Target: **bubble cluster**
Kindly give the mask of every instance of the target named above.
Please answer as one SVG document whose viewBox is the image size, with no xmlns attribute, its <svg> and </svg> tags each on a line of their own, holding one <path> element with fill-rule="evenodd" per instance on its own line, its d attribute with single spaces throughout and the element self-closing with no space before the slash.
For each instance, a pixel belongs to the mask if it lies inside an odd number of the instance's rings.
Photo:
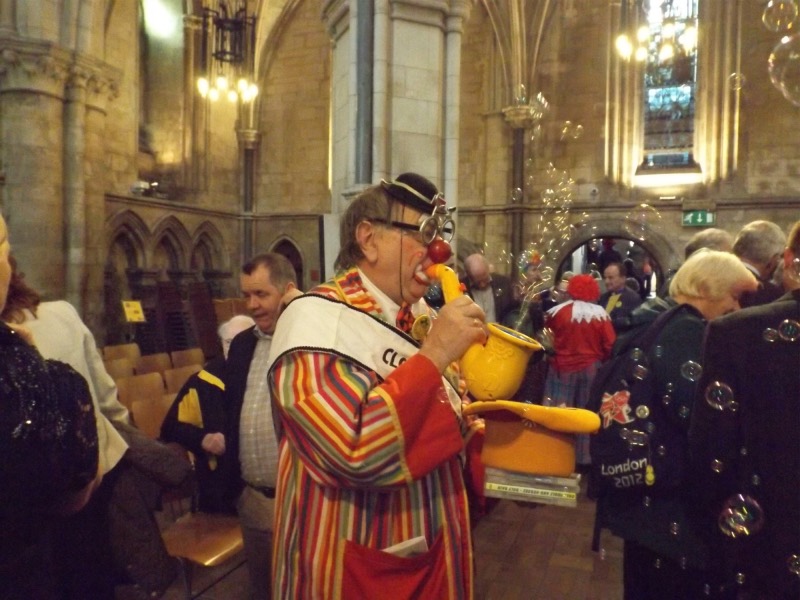
<svg viewBox="0 0 800 600">
<path fill-rule="evenodd" d="M 763 510 L 757 501 L 749 495 L 741 494 L 736 494 L 727 499 L 718 517 L 718 524 L 720 531 L 727 536 L 733 538 L 747 537 L 759 532 L 764 524 L 764 514 Z"/>
<path fill-rule="evenodd" d="M 582 136 L 584 128 L 581 124 L 576 124 L 569 120 L 563 122 L 561 129 L 561 133 L 560 138 L 562 141 L 571 139 L 576 140 Z"/>
</svg>

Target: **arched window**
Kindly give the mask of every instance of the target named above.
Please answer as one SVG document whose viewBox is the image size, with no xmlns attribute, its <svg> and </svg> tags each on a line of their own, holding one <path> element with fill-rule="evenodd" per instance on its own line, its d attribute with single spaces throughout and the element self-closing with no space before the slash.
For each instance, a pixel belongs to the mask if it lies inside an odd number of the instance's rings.
<svg viewBox="0 0 800 600">
<path fill-rule="evenodd" d="M 658 187 L 665 188 L 714 183 L 729 176 L 736 169 L 738 137 L 739 100 L 737 92 L 728 85 L 728 77 L 735 69 L 740 51 L 739 3 L 695 0 L 623 0 L 618 4 L 612 4 L 610 21 L 615 40 L 609 59 L 606 165 L 606 175 L 613 181 L 629 187 Z"/>
</svg>

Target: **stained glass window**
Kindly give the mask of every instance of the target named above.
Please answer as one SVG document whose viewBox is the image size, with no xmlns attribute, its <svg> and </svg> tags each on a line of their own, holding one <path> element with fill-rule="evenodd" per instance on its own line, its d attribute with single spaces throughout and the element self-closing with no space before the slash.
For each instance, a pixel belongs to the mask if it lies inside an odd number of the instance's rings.
<svg viewBox="0 0 800 600">
<path fill-rule="evenodd" d="M 641 167 L 648 168 L 678 167 L 694 165 L 693 150 L 697 68 L 697 5 L 699 0 L 668 0 L 664 2 L 652 0 L 647 8 L 648 30 L 639 32 L 640 41 L 646 42 L 647 58 L 644 79 L 644 159 Z"/>
</svg>

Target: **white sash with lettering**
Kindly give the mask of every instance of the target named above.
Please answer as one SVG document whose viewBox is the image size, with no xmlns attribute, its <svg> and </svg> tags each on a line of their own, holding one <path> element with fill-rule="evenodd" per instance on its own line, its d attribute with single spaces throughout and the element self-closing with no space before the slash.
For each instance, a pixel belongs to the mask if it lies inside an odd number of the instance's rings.
<svg viewBox="0 0 800 600">
<path fill-rule="evenodd" d="M 299 350 L 322 352 L 338 355 L 358 364 L 363 368 L 375 372 L 383 379 L 407 359 L 419 351 L 419 345 L 410 337 L 382 320 L 335 299 L 312 294 L 296 298 L 288 305 L 280 317 L 272 339 L 269 361 L 273 366 L 282 355 Z M 461 418 L 461 398 L 443 376 L 443 384 L 456 414 Z"/>
</svg>

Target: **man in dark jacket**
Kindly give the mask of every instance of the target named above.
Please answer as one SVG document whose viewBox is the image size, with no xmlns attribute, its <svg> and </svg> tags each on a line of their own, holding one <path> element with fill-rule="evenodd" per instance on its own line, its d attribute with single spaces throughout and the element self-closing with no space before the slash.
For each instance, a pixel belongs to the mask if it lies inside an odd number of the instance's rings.
<svg viewBox="0 0 800 600">
<path fill-rule="evenodd" d="M 621 262 L 610 262 L 603 272 L 603 278 L 607 291 L 601 295 L 598 304 L 605 308 L 610 317 L 616 331 L 625 325 L 632 311 L 642 303 L 642 299 L 639 294 L 626 286 L 626 270 Z"/>
<path fill-rule="evenodd" d="M 772 282 L 771 278 L 780 262 L 786 241 L 786 236 L 779 226 L 769 221 L 759 220 L 746 224 L 737 235 L 733 245 L 733 252 L 751 272 L 755 275 L 759 282 L 759 289 L 742 297 L 741 302 L 742 307 L 755 306 L 768 303 L 780 297 L 783 293 L 783 289 L 778 285 Z"/>
<path fill-rule="evenodd" d="M 783 254 L 783 284 L 788 293 L 768 304 L 747 309 L 710 322 L 704 346 L 703 371 L 689 433 L 689 439 L 695 483 L 692 495 L 699 510 L 699 519 L 715 560 L 711 565 L 721 580 L 727 598 L 800 598 L 800 415 L 800 228 L 799 220 L 790 232 L 789 243 Z"/>
<path fill-rule="evenodd" d="M 278 317 L 289 300 L 300 294 L 296 286 L 296 274 L 291 264 L 283 255 L 268 253 L 256 256 L 243 266 L 240 276 L 240 286 L 247 303 L 247 309 L 257 325 L 238 334 L 231 343 L 225 370 L 225 402 L 227 410 L 227 431 L 225 437 L 225 454 L 232 467 L 233 484 L 243 489 L 236 505 L 240 518 L 252 590 L 252 598 L 260 600 L 271 597 L 272 528 L 277 470 L 278 449 L 273 420 L 272 406 L 267 377 L 270 365 L 268 357 Z"/>
</svg>

